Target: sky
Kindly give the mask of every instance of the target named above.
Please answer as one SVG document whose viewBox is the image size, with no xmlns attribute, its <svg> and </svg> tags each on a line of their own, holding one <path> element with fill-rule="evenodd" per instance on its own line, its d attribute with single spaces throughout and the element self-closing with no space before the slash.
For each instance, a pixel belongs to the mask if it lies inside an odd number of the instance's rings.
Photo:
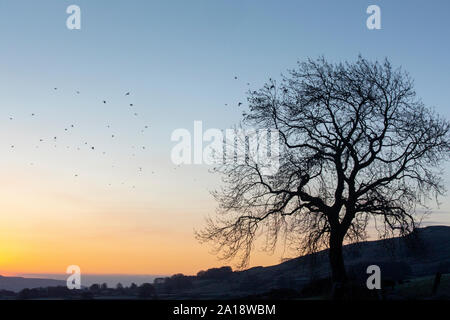
<svg viewBox="0 0 450 320">
<path fill-rule="evenodd" d="M 355 60 L 359 54 L 371 60 L 388 58 L 396 66 L 402 66 L 414 78 L 418 97 L 449 120 L 450 80 L 448 1 L 264 1 L 260 0 L 226 1 L 161 1 L 51 0 L 47 1 L 1 0 L 0 8 L 0 275 L 64 273 L 68 265 L 78 265 L 85 274 L 194 274 L 199 270 L 234 263 L 219 262 L 209 246 L 199 244 L 194 237 L 194 229 L 201 229 L 206 216 L 214 213 L 217 206 L 209 192 L 221 184 L 205 165 L 174 166 L 170 157 L 174 143 L 170 138 L 174 129 L 185 128 L 192 132 L 194 121 L 202 121 L 204 128 L 230 128 L 240 121 L 246 91 L 260 88 L 269 78 L 277 79 L 300 60 L 323 55 L 331 61 Z M 450 202 L 447 195 L 425 223 L 450 225 Z M 381 9 L 381 30 L 368 30 L 366 7 L 376 3 Z M 67 7 L 74 4 L 81 8 L 81 30 L 70 30 L 66 27 Z M 257 248 L 250 266 L 280 263 L 280 254 L 268 255 Z M 450 166 L 446 165 L 445 186 L 450 187 Z"/>
</svg>

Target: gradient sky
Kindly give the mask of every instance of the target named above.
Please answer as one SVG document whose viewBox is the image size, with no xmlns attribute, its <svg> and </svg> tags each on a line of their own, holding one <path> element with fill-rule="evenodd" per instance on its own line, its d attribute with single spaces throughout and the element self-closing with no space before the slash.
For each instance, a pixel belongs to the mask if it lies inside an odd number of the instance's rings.
<svg viewBox="0 0 450 320">
<path fill-rule="evenodd" d="M 223 265 L 210 252 L 210 247 L 197 244 L 192 231 L 202 226 L 205 216 L 214 213 L 216 206 L 209 193 L 219 182 L 204 166 L 183 166 L 177 169 L 170 161 L 171 132 L 179 127 L 193 131 L 193 120 L 202 120 L 205 128 L 229 128 L 239 121 L 242 108 L 237 107 L 248 89 L 257 89 L 270 77 L 277 79 L 286 69 L 295 67 L 297 60 L 323 55 L 331 61 L 354 60 L 359 53 L 370 59 L 389 58 L 394 65 L 404 67 L 415 80 L 417 92 L 425 103 L 450 119 L 450 79 L 448 1 L 230 1 L 151 1 L 61 0 L 43 1 L 1 0 L 0 8 L 0 274 L 31 273 L 64 273 L 67 265 L 76 264 L 86 273 L 167 274 L 178 272 L 190 274 L 206 268 Z M 382 15 L 382 30 L 366 29 L 366 7 L 371 4 L 379 4 Z M 81 6 L 82 30 L 68 30 L 66 9 L 71 3 Z M 427 224 L 450 224 L 450 202 L 446 196 L 440 208 L 427 220 Z M 280 254 L 270 256 L 257 251 L 250 265 L 265 265 L 279 263 Z M 450 166 L 447 166 L 446 185 L 450 186 Z"/>
</svg>

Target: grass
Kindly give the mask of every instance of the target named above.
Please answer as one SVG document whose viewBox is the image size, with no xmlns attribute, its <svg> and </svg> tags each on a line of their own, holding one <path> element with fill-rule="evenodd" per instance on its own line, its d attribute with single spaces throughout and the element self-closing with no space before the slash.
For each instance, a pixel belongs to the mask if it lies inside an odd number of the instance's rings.
<svg viewBox="0 0 450 320">
<path fill-rule="evenodd" d="M 432 290 L 435 276 L 427 276 L 413 279 L 401 285 L 397 285 L 394 291 L 396 295 L 402 296 L 408 299 L 415 299 L 428 298 L 432 297 Z M 440 284 L 437 291 L 437 295 L 444 295 L 442 294 L 450 295 L 450 274 L 442 274 Z"/>
</svg>

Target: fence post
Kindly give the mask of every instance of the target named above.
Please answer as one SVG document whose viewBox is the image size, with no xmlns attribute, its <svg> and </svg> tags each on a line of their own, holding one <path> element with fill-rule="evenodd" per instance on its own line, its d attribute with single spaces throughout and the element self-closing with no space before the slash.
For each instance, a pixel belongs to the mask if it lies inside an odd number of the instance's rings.
<svg viewBox="0 0 450 320">
<path fill-rule="evenodd" d="M 441 278 L 441 272 L 437 272 L 435 276 L 434 282 L 433 284 L 432 295 L 435 295 L 437 292 L 437 290 L 439 286 Z"/>
</svg>

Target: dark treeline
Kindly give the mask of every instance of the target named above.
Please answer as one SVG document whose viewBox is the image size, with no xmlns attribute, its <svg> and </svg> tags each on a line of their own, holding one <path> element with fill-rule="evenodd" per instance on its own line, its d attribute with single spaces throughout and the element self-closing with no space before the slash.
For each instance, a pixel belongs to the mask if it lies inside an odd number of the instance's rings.
<svg viewBox="0 0 450 320">
<path fill-rule="evenodd" d="M 0 290 L 0 298 L 7 299 L 92 299 L 96 297 L 123 297 L 125 296 L 138 299 L 156 299 L 157 295 L 156 294 L 155 287 L 149 283 L 145 283 L 139 286 L 133 283 L 129 287 L 125 287 L 121 284 L 119 282 L 115 288 L 109 288 L 106 283 L 101 284 L 96 284 L 80 289 L 69 289 L 64 286 L 24 289 L 17 293 L 7 290 Z"/>
<path fill-rule="evenodd" d="M 80 289 L 69 289 L 64 286 L 24 289 L 19 292 L 15 292 L 8 290 L 0 290 L 0 299 L 75 299 L 114 298 L 149 299 L 157 299 L 159 295 L 176 294 L 192 288 L 194 280 L 226 280 L 233 272 L 231 267 L 222 267 L 220 268 L 214 268 L 198 272 L 197 276 L 186 276 L 182 274 L 176 274 L 170 277 L 160 278 L 156 278 L 153 283 L 144 283 L 139 286 L 133 283 L 129 286 L 123 286 L 120 282 L 114 288 L 108 287 L 107 283 L 99 284 L 92 284 L 91 286 Z"/>
</svg>

